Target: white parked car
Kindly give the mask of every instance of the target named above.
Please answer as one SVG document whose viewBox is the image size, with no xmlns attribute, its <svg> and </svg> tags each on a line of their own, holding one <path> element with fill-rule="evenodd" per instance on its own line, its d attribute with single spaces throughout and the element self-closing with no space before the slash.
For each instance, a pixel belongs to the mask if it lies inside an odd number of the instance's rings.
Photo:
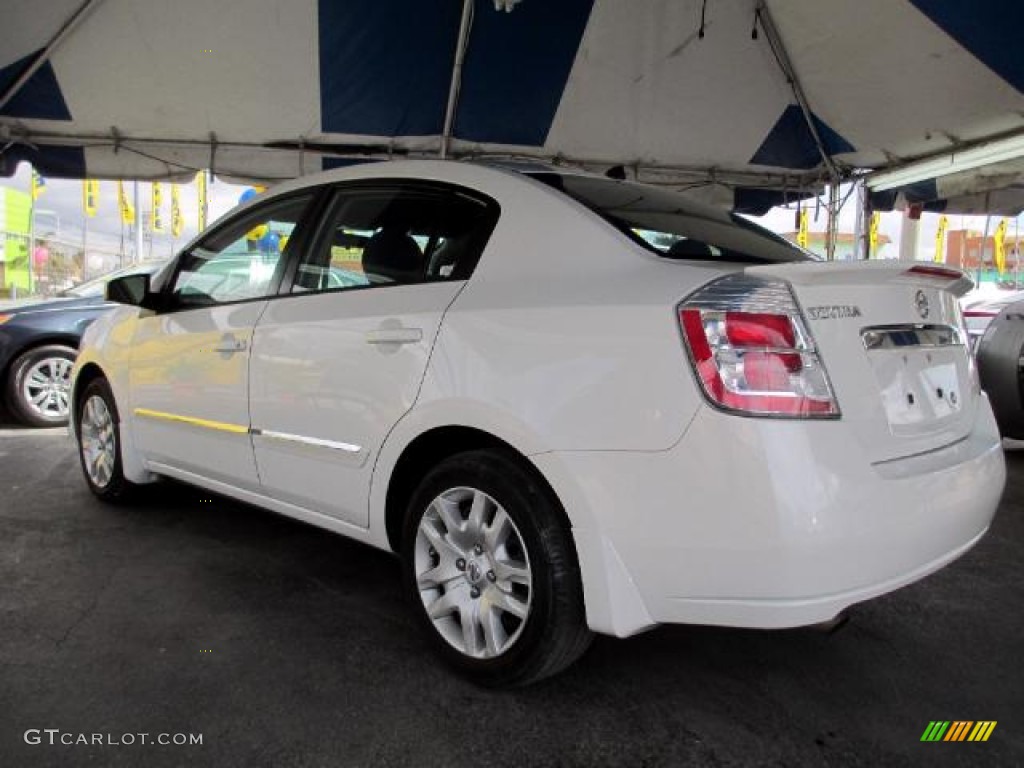
<svg viewBox="0 0 1024 768">
<path fill-rule="evenodd" d="M 827 622 L 849 606 L 915 581 L 962 555 L 986 532 L 1002 492 L 1005 473 L 998 432 L 974 370 L 956 297 L 968 284 L 956 270 L 896 263 L 820 263 L 739 216 L 695 205 L 665 190 L 598 177 L 426 161 L 365 165 L 287 183 L 238 209 L 187 247 L 172 266 L 153 279 L 129 276 L 111 285 L 110 296 L 128 304 L 91 325 L 75 367 L 72 401 L 84 475 L 94 494 L 111 501 L 158 476 L 176 478 L 399 553 L 416 614 L 443 657 L 473 679 L 489 685 L 520 684 L 558 672 L 582 654 L 593 632 L 626 637 L 663 622 L 770 628 Z M 252 234 L 270 229 L 282 247 L 261 252 Z"/>
<path fill-rule="evenodd" d="M 1024 300 L 1024 291 L 1010 290 L 993 294 L 991 292 L 972 301 L 970 293 L 961 300 L 961 305 L 969 338 L 970 347 L 973 352 L 977 352 L 978 345 L 993 321 L 1006 307 Z"/>
</svg>

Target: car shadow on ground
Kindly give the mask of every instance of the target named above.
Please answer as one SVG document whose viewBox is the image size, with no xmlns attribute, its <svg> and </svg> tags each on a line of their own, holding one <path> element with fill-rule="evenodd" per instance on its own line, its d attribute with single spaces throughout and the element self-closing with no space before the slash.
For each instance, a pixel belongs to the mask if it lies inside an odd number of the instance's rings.
<svg viewBox="0 0 1024 768">
<path fill-rule="evenodd" d="M 59 431 L 64 432 L 67 427 L 34 427 L 25 425 L 17 421 L 11 414 L 4 404 L 1 396 L 0 399 L 0 435 L 9 432 L 13 433 L 15 432 L 29 435 L 34 433 L 42 435 Z"/>
<path fill-rule="evenodd" d="M 931 719 L 999 720 L 991 742 L 957 754 L 958 765 L 1019 765 L 1024 739 L 1015 719 L 1024 706 L 1018 652 L 1024 625 L 1019 606 L 1024 578 L 1024 453 L 1009 446 L 1009 485 L 991 532 L 959 562 L 917 584 L 851 610 L 851 622 L 832 634 L 811 629 L 765 631 L 702 627 L 664 627 L 624 640 L 600 637 L 578 663 L 561 675 L 525 689 L 495 692 L 469 685 L 439 664 L 415 623 L 402 588 L 398 561 L 392 555 L 295 521 L 175 482 L 161 481 L 128 506 L 103 505 L 88 494 L 71 445 L 27 431 L 0 443 L 0 491 L 16 502 L 0 505 L 0 582 L 16 586 L 2 602 L 0 720 L 12 733 L 56 723 L 71 731 L 201 731 L 207 738 L 194 763 L 224 766 L 285 764 L 452 765 L 486 754 L 493 766 L 734 765 L 910 765 L 936 757 L 919 739 Z M 24 744 L 0 742 L 0 764 L 66 764 L 71 752 L 24 752 Z M 192 752 L 146 751 L 149 765 L 189 763 Z M 137 764 L 139 752 L 106 750 L 91 756 L 113 765 Z M 510 738 L 495 752 L 493 719 Z"/>
</svg>

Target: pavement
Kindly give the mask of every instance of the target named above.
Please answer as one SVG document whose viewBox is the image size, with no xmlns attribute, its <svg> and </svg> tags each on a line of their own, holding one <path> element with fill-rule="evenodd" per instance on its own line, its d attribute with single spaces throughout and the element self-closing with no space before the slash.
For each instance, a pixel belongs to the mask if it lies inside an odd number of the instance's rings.
<svg viewBox="0 0 1024 768">
<path fill-rule="evenodd" d="M 917 766 L 1022 766 L 1024 758 L 1024 451 L 1008 452 L 1009 484 L 991 532 L 960 561 L 924 581 L 854 609 L 849 624 L 830 634 L 815 630 L 753 631 L 699 627 L 664 627 L 625 641 L 598 637 L 588 654 L 567 673 L 526 689 L 500 693 L 477 689 L 436 663 L 402 600 L 395 558 L 306 525 L 176 484 L 162 484 L 137 507 L 110 507 L 95 501 L 86 490 L 72 445 L 61 431 L 22 430 L 0 425 L 0 766 L 484 766 Z M 921 736 L 932 720 L 993 720 L 999 723 L 986 743 L 921 743 Z M 201 735 L 202 744 L 152 744 L 163 735 Z"/>
</svg>

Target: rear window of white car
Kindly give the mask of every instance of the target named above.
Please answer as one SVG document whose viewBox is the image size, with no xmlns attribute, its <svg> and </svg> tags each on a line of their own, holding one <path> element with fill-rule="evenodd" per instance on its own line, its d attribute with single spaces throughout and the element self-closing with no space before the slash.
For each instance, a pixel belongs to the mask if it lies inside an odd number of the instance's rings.
<svg viewBox="0 0 1024 768">
<path fill-rule="evenodd" d="M 773 263 L 817 260 L 815 256 L 798 248 L 783 238 L 733 213 L 697 203 L 676 192 L 625 181 L 552 173 L 536 173 L 531 176 L 563 192 L 608 221 L 633 240 L 662 257 L 675 260 L 711 260 L 750 263 Z"/>
</svg>

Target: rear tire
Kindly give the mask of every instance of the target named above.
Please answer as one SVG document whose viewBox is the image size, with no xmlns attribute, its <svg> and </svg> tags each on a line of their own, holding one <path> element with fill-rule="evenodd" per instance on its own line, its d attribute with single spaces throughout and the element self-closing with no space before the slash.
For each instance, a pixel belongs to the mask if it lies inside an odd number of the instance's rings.
<svg viewBox="0 0 1024 768">
<path fill-rule="evenodd" d="M 76 403 L 76 421 L 78 425 L 78 450 L 80 461 L 87 484 L 94 495 L 106 502 L 116 503 L 125 501 L 134 495 L 138 487 L 123 476 L 119 417 L 112 391 L 106 379 L 99 376 L 87 385 Z"/>
<path fill-rule="evenodd" d="M 31 427 L 55 427 L 67 425 L 69 416 L 70 374 L 77 352 L 74 348 L 53 344 L 30 349 L 19 356 L 11 366 L 7 384 L 7 402 L 13 416 L 21 422 Z"/>
<path fill-rule="evenodd" d="M 583 654 L 593 638 L 585 622 L 581 577 L 568 523 L 552 493 L 514 456 L 487 449 L 452 455 L 428 473 L 412 496 L 405 521 L 402 552 L 404 582 L 415 614 L 439 654 L 460 673 L 479 684 L 492 687 L 523 685 L 561 672 Z"/>
</svg>

